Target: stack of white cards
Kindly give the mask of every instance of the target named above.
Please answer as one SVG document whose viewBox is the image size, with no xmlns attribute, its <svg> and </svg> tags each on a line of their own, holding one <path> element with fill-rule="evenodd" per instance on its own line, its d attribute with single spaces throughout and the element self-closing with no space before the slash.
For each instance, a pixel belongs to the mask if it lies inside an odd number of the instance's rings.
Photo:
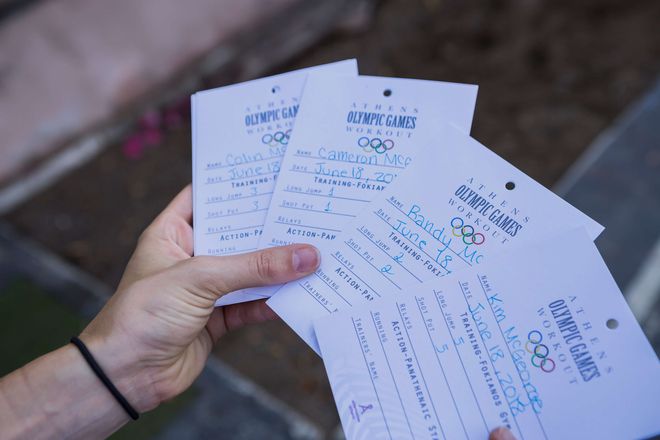
<svg viewBox="0 0 660 440">
<path fill-rule="evenodd" d="M 490 430 L 506 425 L 518 439 L 639 438 L 660 432 L 660 372 L 658 360 L 592 242 L 604 228 L 468 136 L 478 92 L 474 85 L 394 78 L 359 76 L 353 59 L 197 93 L 193 97 L 193 164 L 195 254 L 200 255 L 228 255 L 293 243 L 312 243 L 320 249 L 323 263 L 313 275 L 287 285 L 236 292 L 221 299 L 219 305 L 270 297 L 268 304 L 323 358 L 347 439 L 486 439 Z"/>
</svg>

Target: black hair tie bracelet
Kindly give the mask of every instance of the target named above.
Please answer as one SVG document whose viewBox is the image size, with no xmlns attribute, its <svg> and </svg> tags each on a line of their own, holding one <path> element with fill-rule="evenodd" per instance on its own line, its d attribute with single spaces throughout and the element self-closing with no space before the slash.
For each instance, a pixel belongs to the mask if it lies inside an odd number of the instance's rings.
<svg viewBox="0 0 660 440">
<path fill-rule="evenodd" d="M 102 369 L 86 346 L 79 338 L 74 336 L 69 341 L 76 346 L 84 358 L 96 375 L 110 392 L 117 401 L 132 419 L 136 421 L 139 417 L 139 414 L 113 384 Z"/>
</svg>

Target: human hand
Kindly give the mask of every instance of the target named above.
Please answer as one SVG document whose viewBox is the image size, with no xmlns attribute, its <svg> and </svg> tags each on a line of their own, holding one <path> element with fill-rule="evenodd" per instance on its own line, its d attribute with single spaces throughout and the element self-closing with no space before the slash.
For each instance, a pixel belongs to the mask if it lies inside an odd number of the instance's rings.
<svg viewBox="0 0 660 440">
<path fill-rule="evenodd" d="M 189 184 L 184 188 L 142 233 L 138 240 L 138 244 L 128 263 L 117 289 L 120 290 L 138 280 L 166 269 L 181 261 L 191 258 L 193 251 L 192 204 L 192 186 Z"/>
<path fill-rule="evenodd" d="M 192 216 L 191 190 L 187 186 L 143 233 L 116 292 L 103 309 L 82 333 L 81 337 L 114 383 L 140 413 L 146 411 L 184 391 L 200 373 L 215 342 L 226 332 L 247 324 L 272 319 L 277 316 L 262 301 L 258 301 L 214 308 L 215 301 L 223 295 L 242 288 L 283 283 L 310 274 L 319 265 L 319 255 L 314 247 L 307 245 L 294 245 L 234 256 L 218 257 L 192 257 L 193 232 L 190 223 Z"/>
<path fill-rule="evenodd" d="M 489 440 L 516 440 L 510 430 L 504 427 L 499 427 L 492 431 L 489 436 Z"/>
</svg>

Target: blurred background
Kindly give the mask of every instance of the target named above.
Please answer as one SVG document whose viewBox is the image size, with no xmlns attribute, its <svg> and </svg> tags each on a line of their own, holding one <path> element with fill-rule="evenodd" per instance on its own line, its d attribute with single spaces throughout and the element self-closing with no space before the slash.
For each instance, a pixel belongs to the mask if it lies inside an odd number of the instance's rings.
<svg viewBox="0 0 660 440">
<path fill-rule="evenodd" d="M 33 358 L 63 344 L 88 321 L 113 291 L 141 231 L 191 178 L 191 154 L 189 96 L 192 92 L 302 67 L 353 57 L 358 58 L 360 73 L 472 83 L 480 85 L 473 136 L 607 227 L 597 244 L 654 347 L 660 348 L 660 3 L 655 0 L 186 0 L 0 0 L 0 377 Z M 321 360 L 282 323 L 271 323 L 233 333 L 220 342 L 207 369 L 190 391 L 116 434 L 113 438 L 341 439 L 341 429 Z"/>
</svg>

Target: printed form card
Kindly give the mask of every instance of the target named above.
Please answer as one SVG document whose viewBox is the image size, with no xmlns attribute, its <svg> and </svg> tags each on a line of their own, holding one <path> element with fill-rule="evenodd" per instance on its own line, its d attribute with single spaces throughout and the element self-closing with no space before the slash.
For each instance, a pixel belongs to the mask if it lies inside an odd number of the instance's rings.
<svg viewBox="0 0 660 440">
<path fill-rule="evenodd" d="M 660 363 L 585 230 L 572 230 L 541 245 L 527 247 L 446 278 L 404 285 L 406 293 L 318 320 L 316 330 L 330 382 L 347 439 L 486 439 L 493 428 L 506 425 L 519 440 L 546 439 L 628 439 L 649 437 L 660 432 Z"/>
<path fill-rule="evenodd" d="M 344 77 L 322 78 L 311 76 L 306 84 L 295 131 L 285 157 L 260 242 L 260 248 L 303 242 L 318 245 L 334 240 L 347 222 L 353 218 L 412 162 L 414 157 L 432 146 L 428 141 L 434 126 L 444 121 L 453 123 L 467 133 L 470 129 L 476 101 L 477 86 L 422 80 L 363 76 L 352 78 Z M 279 287 L 250 290 L 270 296 Z"/>
<path fill-rule="evenodd" d="M 301 93 L 308 74 L 312 72 L 319 75 L 357 75 L 356 60 L 346 60 L 196 93 L 192 98 L 193 118 L 193 153 L 194 247 L 196 255 L 228 255 L 256 250 L 280 167 L 280 163 L 288 143 L 294 120 L 298 112 Z M 255 299 L 242 292 L 224 296 L 220 303 L 225 304 Z"/>
<path fill-rule="evenodd" d="M 318 352 L 312 325 L 314 319 L 341 309 L 403 292 L 403 286 L 445 276 L 463 267 L 478 267 L 493 255 L 510 247 L 536 241 L 550 234 L 585 225 L 593 239 L 603 231 L 601 226 L 457 128 L 446 125 L 423 141 L 424 149 L 423 159 L 417 161 L 393 184 L 345 227 L 345 232 L 335 241 L 320 248 L 323 259 L 320 267 L 313 275 L 285 285 L 267 302 L 310 346 Z"/>
</svg>

